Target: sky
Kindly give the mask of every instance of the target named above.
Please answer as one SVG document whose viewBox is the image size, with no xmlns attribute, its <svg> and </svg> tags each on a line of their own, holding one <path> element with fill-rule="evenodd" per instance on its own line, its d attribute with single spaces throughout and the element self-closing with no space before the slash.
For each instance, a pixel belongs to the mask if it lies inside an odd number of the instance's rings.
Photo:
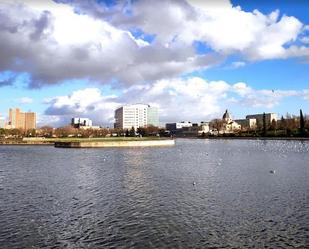
<svg viewBox="0 0 309 249">
<path fill-rule="evenodd" d="M 114 119 L 114 110 L 125 104 L 144 103 L 159 107 L 161 123 L 189 120 L 193 122 L 208 121 L 222 116 L 227 108 L 234 118 L 244 118 L 247 114 L 274 112 L 281 116 L 287 113 L 298 115 L 300 109 L 309 115 L 309 15 L 309 4 L 304 0 L 256 0 L 252 1 L 238 0 L 133 0 L 129 1 L 75 0 L 15 0 L 0 0 L 0 115 L 7 117 L 9 108 L 18 107 L 25 111 L 38 112 L 38 126 L 49 125 L 57 127 L 69 124 L 72 117 L 90 117 L 96 125 L 112 126 Z"/>
</svg>

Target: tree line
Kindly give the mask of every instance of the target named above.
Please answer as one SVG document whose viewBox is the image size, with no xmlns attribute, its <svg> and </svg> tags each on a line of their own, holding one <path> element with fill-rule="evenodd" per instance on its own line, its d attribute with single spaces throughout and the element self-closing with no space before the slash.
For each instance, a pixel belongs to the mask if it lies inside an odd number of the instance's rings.
<svg viewBox="0 0 309 249">
<path fill-rule="evenodd" d="M 131 129 L 107 128 L 91 129 L 92 128 L 85 129 L 79 128 L 75 128 L 70 125 L 62 127 L 55 128 L 48 126 L 44 126 L 40 128 L 36 129 L 25 130 L 19 129 L 0 129 L 0 137 L 16 138 L 31 137 L 61 138 L 68 137 L 75 137 L 88 138 L 95 137 L 118 136 L 126 136 L 130 137 L 135 136 L 156 136 L 157 134 L 162 135 L 165 131 L 165 129 L 161 129 L 154 126 L 150 126 L 136 129 L 136 131 L 133 126 Z"/>
</svg>

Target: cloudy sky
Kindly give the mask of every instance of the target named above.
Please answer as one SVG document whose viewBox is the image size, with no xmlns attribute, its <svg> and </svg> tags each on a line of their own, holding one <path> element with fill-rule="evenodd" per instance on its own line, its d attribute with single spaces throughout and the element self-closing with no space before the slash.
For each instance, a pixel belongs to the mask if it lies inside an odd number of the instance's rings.
<svg viewBox="0 0 309 249">
<path fill-rule="evenodd" d="M 10 107 L 19 107 L 25 111 L 31 110 L 37 112 L 39 125 L 47 124 L 57 126 L 69 123 L 71 117 L 91 117 L 97 125 L 110 125 L 113 121 L 113 113 L 116 108 L 127 103 L 147 103 L 160 107 L 160 119 L 161 123 L 181 120 L 206 121 L 222 115 L 223 111 L 228 108 L 235 118 L 241 118 L 250 113 L 275 112 L 281 115 L 288 113 L 297 114 L 300 108 L 309 115 L 309 4 L 304 0 L 258 0 L 251 1 L 239 0 L 131 0 L 126 1 L 78 0 L 0 0 L 0 113 L 6 117 Z"/>
</svg>

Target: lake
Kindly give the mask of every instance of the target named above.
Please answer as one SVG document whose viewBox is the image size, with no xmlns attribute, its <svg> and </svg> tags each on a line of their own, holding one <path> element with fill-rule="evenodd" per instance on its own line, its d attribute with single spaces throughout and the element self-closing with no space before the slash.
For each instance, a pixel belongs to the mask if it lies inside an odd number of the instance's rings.
<svg viewBox="0 0 309 249">
<path fill-rule="evenodd" d="M 180 248 L 304 248 L 309 246 L 309 141 L 214 140 L 177 139 L 175 147 L 87 149 L 61 149 L 48 146 L 0 146 L 0 248 Z"/>
</svg>

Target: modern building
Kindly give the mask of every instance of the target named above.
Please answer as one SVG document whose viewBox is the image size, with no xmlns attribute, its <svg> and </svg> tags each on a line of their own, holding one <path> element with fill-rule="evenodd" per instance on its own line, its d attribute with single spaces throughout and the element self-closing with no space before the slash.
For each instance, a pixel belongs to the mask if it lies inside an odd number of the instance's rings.
<svg viewBox="0 0 309 249">
<path fill-rule="evenodd" d="M 84 127 L 92 127 L 92 120 L 88 118 L 72 118 L 71 123 L 71 125 L 75 128 L 79 128 L 83 126 Z"/>
<path fill-rule="evenodd" d="M 181 121 L 183 122 L 170 123 L 166 123 L 166 129 L 172 132 L 174 132 L 178 130 L 182 130 L 184 128 L 188 128 L 193 126 L 193 124 L 191 122 L 187 121 Z"/>
<path fill-rule="evenodd" d="M 246 119 L 256 119 L 256 124 L 258 127 L 262 127 L 263 125 L 263 118 L 264 114 L 255 114 L 253 115 L 248 115 L 247 114 Z M 265 118 L 266 124 L 267 126 L 272 125 L 270 124 L 274 121 L 277 122 L 277 114 L 273 113 L 265 113 Z"/>
<path fill-rule="evenodd" d="M 126 129 L 130 129 L 133 127 L 136 129 L 140 127 L 146 127 L 150 125 L 152 125 L 158 127 L 159 125 L 159 121 L 158 108 L 154 107 L 149 106 L 151 105 L 141 104 L 135 104 L 133 105 L 126 105 L 119 108 L 115 111 L 115 122 L 114 127 L 117 128 Z"/>
<path fill-rule="evenodd" d="M 18 108 L 10 108 L 9 111 L 9 118 L 8 127 L 12 128 L 23 129 L 23 130 L 36 129 L 36 113 L 32 112 L 23 112 Z"/>
</svg>

